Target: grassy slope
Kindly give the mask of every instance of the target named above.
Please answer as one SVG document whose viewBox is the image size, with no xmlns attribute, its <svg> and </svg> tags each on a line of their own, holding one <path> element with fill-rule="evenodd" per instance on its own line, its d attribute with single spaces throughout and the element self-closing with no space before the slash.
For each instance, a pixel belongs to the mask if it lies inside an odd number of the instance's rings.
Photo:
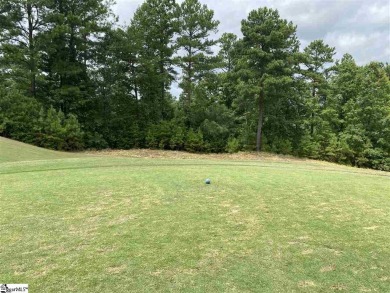
<svg viewBox="0 0 390 293">
<path fill-rule="evenodd" d="M 77 155 L 73 154 L 53 151 L 33 146 L 20 142 L 13 140 L 8 139 L 0 136 L 0 163 L 5 162 L 19 161 L 23 161 L 48 159 L 55 159 L 75 157 Z"/>
<path fill-rule="evenodd" d="M 1 258 L 0 280 L 10 283 L 28 283 L 37 292 L 148 292 L 156 291 L 193 292 L 332 292 L 339 289 L 348 292 L 388 292 L 390 288 L 390 174 L 336 166 L 331 168 L 311 162 L 283 162 L 271 160 L 250 161 L 186 159 L 188 160 L 131 158 L 110 156 L 74 159 L 0 163 L 0 204 L 5 207 L 0 214 Z M 203 181 L 207 176 L 212 179 L 212 185 L 204 185 Z"/>
</svg>

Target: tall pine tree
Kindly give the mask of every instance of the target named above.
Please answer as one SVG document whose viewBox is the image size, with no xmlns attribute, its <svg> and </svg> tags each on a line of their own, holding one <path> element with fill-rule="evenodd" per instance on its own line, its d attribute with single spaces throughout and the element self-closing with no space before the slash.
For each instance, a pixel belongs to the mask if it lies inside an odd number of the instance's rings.
<svg viewBox="0 0 390 293">
<path fill-rule="evenodd" d="M 56 108 L 62 110 L 65 114 L 72 113 L 76 114 L 84 123 L 87 119 L 89 103 L 94 95 L 94 88 L 89 75 L 89 67 L 95 66 L 96 49 L 102 38 L 111 26 L 114 19 L 111 12 L 110 2 L 99 0 L 59 0 L 50 2 L 46 15 L 45 20 L 49 29 L 45 35 L 46 46 L 43 55 L 44 64 L 43 69 L 47 73 L 46 84 L 46 90 L 45 97 L 47 97 L 46 103 L 51 104 Z"/>
<path fill-rule="evenodd" d="M 266 110 L 267 104 L 274 103 L 273 99 L 276 99 L 282 95 L 293 81 L 293 76 L 294 72 L 293 67 L 296 63 L 294 54 L 298 53 L 299 45 L 296 35 L 296 26 L 286 20 L 281 19 L 277 10 L 266 8 L 261 8 L 251 12 L 246 20 L 242 20 L 242 28 L 243 38 L 240 65 L 241 74 L 246 80 L 247 85 L 252 88 L 251 92 L 255 92 L 256 96 L 251 98 L 256 99 L 258 114 L 256 148 L 258 152 L 262 149 L 263 127 L 266 116 Z"/>
<path fill-rule="evenodd" d="M 176 74 L 173 64 L 173 54 L 175 50 L 173 39 L 178 30 L 178 22 L 176 14 L 177 10 L 177 3 L 173 0 L 146 0 L 138 9 L 135 14 L 128 31 L 129 37 L 129 41 L 134 43 L 135 52 L 133 62 L 138 67 L 132 67 L 133 73 L 137 70 L 137 74 L 141 75 L 142 79 L 138 81 L 136 94 L 140 99 L 146 119 L 146 117 L 154 122 L 167 118 L 169 99 L 170 97 L 168 92 L 174 79 Z"/>
<path fill-rule="evenodd" d="M 215 60 L 213 56 L 212 47 L 218 42 L 210 38 L 210 35 L 217 32 L 219 21 L 214 20 L 214 12 L 205 5 L 203 5 L 197 0 L 184 0 L 180 6 L 178 12 L 181 30 L 177 39 L 177 45 L 179 50 L 179 65 L 183 73 L 182 79 L 180 85 L 183 90 L 184 105 L 187 110 L 191 103 L 195 84 L 211 71 L 215 66 Z"/>
<path fill-rule="evenodd" d="M 30 0 L 26 1 L 8 0 L 0 0 L 0 67 L 7 70 L 2 70 L 2 78 L 8 80 L 15 82 L 24 94 L 36 97 L 38 68 L 40 60 L 39 47 L 39 38 L 45 26 L 44 19 L 46 0 Z"/>
</svg>

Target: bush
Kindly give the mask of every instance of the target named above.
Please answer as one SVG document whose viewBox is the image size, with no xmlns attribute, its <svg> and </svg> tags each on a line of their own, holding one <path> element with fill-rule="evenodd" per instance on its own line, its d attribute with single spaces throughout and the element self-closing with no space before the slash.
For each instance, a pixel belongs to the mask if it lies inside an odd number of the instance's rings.
<svg viewBox="0 0 390 293">
<path fill-rule="evenodd" d="M 185 131 L 183 127 L 178 126 L 173 129 L 173 133 L 171 138 L 170 141 L 170 148 L 173 150 L 182 150 L 184 149 L 185 137 Z"/>
<path fill-rule="evenodd" d="M 102 135 L 96 132 L 87 132 L 84 137 L 86 142 L 86 148 L 90 149 L 94 149 L 99 150 L 108 148 L 109 146 L 107 142 L 103 137 Z"/>
<path fill-rule="evenodd" d="M 148 148 L 155 149 L 159 146 L 158 135 L 156 130 L 154 127 L 150 127 L 147 133 L 146 140 L 146 145 Z"/>
<path fill-rule="evenodd" d="M 83 136 L 84 136 L 79 123 L 75 115 L 71 114 L 64 121 L 63 129 L 64 128 L 63 134 L 64 144 L 63 149 L 71 151 L 72 150 L 80 150 L 84 148 Z"/>
<path fill-rule="evenodd" d="M 147 131 L 146 141 L 147 147 L 154 149 L 169 149 L 171 148 L 172 138 L 174 134 L 174 131 L 176 127 L 174 126 L 173 121 L 162 121 L 161 123 L 156 125 L 156 124 L 150 126 L 148 132 Z"/>
<path fill-rule="evenodd" d="M 365 164 L 361 166 L 377 169 L 384 171 L 390 171 L 390 158 L 389 154 L 386 154 L 383 150 L 378 148 L 374 149 L 373 148 L 369 148 L 364 151 L 364 155 L 366 159 Z"/>
<path fill-rule="evenodd" d="M 0 135 L 22 141 L 28 143 L 33 143 L 35 135 L 35 128 L 38 122 L 40 104 L 35 99 L 21 95 L 18 91 L 10 89 L 11 90 L 0 89 Z"/>
<path fill-rule="evenodd" d="M 239 152 L 241 148 L 239 140 L 236 138 L 229 138 L 226 148 L 226 151 L 229 153 L 235 153 Z"/>
<path fill-rule="evenodd" d="M 227 141 L 230 133 L 228 128 L 226 126 L 222 125 L 221 125 L 215 121 L 211 121 L 207 119 L 205 119 L 201 125 L 200 128 L 203 135 L 204 142 L 205 141 L 208 145 L 209 151 L 214 152 L 224 152 L 226 148 Z"/>
<path fill-rule="evenodd" d="M 274 139 L 270 145 L 266 148 L 265 149 L 278 154 L 282 154 L 287 155 L 292 153 L 292 145 L 291 141 L 285 139 L 281 139 L 277 138 L 278 139 Z M 267 145 L 266 141 L 264 141 L 264 145 Z"/>
<path fill-rule="evenodd" d="M 39 114 L 38 122 L 35 128 L 35 144 L 42 147 L 58 150 L 71 151 L 76 151 L 84 148 L 84 136 L 76 116 L 71 114 L 66 118 L 62 111 L 57 111 L 51 107 L 46 113 L 42 108 Z"/>
<path fill-rule="evenodd" d="M 320 157 L 320 144 L 316 141 L 309 135 L 304 135 L 306 136 L 303 136 L 301 141 L 300 143 L 299 150 L 298 154 L 301 156 L 310 158 L 315 159 L 319 159 Z"/>
<path fill-rule="evenodd" d="M 192 128 L 188 131 L 187 138 L 185 144 L 185 150 L 189 151 L 190 152 L 202 152 L 207 150 L 205 143 L 203 139 L 203 135 L 201 131 L 199 129 L 196 133 Z"/>
</svg>

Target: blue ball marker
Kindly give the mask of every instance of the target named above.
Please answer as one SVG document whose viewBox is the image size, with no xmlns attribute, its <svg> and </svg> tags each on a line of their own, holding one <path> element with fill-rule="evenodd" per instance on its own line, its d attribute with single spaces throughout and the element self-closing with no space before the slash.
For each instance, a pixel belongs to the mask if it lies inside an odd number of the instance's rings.
<svg viewBox="0 0 390 293">
<path fill-rule="evenodd" d="M 211 184 L 211 180 L 210 179 L 206 179 L 205 182 L 205 184 Z"/>
</svg>

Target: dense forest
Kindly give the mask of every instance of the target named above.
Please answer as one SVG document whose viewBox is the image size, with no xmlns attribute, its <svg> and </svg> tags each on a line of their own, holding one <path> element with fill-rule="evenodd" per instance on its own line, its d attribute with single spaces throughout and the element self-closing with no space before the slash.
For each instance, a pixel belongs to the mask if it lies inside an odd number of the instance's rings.
<svg viewBox="0 0 390 293">
<path fill-rule="evenodd" d="M 113 2 L 100 0 L 0 0 L 0 135 L 40 146 L 59 150 L 153 148 L 199 152 L 235 152 L 243 150 L 254 150 L 286 154 L 390 171 L 390 65 L 377 62 L 358 66 L 351 55 L 345 54 L 341 60 L 334 59 L 336 49 L 317 39 L 301 50 L 296 25 L 280 17 L 277 10 L 262 8 L 252 11 L 241 23 L 242 38 L 228 32 L 216 39 L 219 23 L 211 9 L 196 0 L 186 0 L 179 4 L 172 0 L 147 0 L 137 9 L 127 26 L 120 26 L 112 10 Z M 171 93 L 173 85 L 181 88 L 180 97 L 174 97 Z"/>
</svg>

